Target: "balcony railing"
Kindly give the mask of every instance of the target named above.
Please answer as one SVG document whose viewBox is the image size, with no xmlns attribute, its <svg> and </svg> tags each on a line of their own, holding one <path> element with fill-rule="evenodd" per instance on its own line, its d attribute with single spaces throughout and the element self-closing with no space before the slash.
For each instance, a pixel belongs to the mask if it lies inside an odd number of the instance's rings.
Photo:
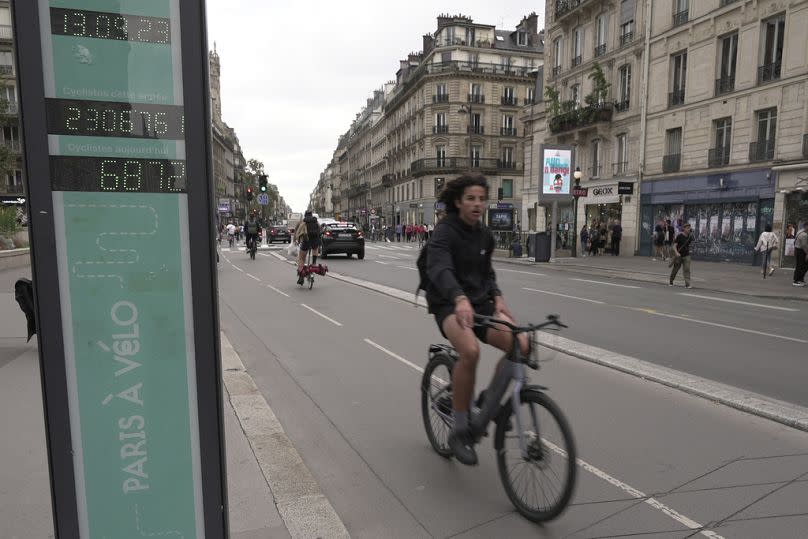
<svg viewBox="0 0 808 539">
<path fill-rule="evenodd" d="M 781 62 L 778 61 L 774 63 L 763 65 L 758 68 L 758 84 L 760 84 L 780 79 L 781 75 Z"/>
<path fill-rule="evenodd" d="M 689 10 L 683 10 L 674 14 L 673 15 L 673 28 L 684 24 L 688 22 L 689 18 Z"/>
<path fill-rule="evenodd" d="M 4 114 L 10 115 L 14 115 L 18 114 L 19 110 L 18 103 L 13 101 L 11 101 L 6 103 L 6 105 L 5 110 L 1 113 Z"/>
<path fill-rule="evenodd" d="M 588 168 L 588 171 L 590 178 L 599 178 L 601 175 L 602 169 L 602 165 L 598 164 L 595 164 Z"/>
<path fill-rule="evenodd" d="M 393 174 L 384 174 L 382 177 L 382 182 L 381 182 L 383 187 L 391 187 L 395 182 L 395 175 Z"/>
<path fill-rule="evenodd" d="M 731 4 L 737 1 L 738 0 L 720 0 L 719 7 L 723 7 Z"/>
<path fill-rule="evenodd" d="M 614 107 L 616 112 L 622 112 L 628 110 L 630 104 L 629 100 L 625 100 L 621 101 L 616 101 Z"/>
<path fill-rule="evenodd" d="M 555 21 L 557 21 L 561 18 L 570 13 L 579 7 L 589 2 L 591 0 L 556 0 L 554 13 Z"/>
<path fill-rule="evenodd" d="M 714 168 L 728 165 L 730 157 L 730 146 L 720 147 L 712 148 L 708 150 L 708 168 Z"/>
<path fill-rule="evenodd" d="M 735 85 L 735 76 L 733 75 L 731 76 L 722 77 L 715 80 L 715 95 L 717 96 L 728 93 L 734 91 Z"/>
<path fill-rule="evenodd" d="M 449 157 L 443 158 L 425 158 L 414 161 L 411 166 L 412 175 L 416 177 L 434 173 L 445 173 L 458 172 L 471 169 L 477 169 L 482 171 L 491 172 L 506 171 L 510 172 L 522 170 L 522 163 L 489 158 Z"/>
<path fill-rule="evenodd" d="M 433 134 L 447 134 L 449 131 L 449 126 L 447 125 L 436 125 L 438 126 L 433 126 Z"/>
<path fill-rule="evenodd" d="M 12 27 L 9 25 L 0 25 L 0 40 L 12 40 L 13 36 Z"/>
<path fill-rule="evenodd" d="M 613 114 L 613 105 L 610 103 L 606 103 L 592 107 L 585 107 L 577 109 L 551 117 L 549 121 L 550 131 L 555 134 L 592 125 L 601 122 L 610 122 Z"/>
<path fill-rule="evenodd" d="M 21 153 L 21 145 L 19 141 L 3 141 L 3 144 L 8 147 L 11 152 L 15 154 L 17 154 Z"/>
<path fill-rule="evenodd" d="M 804 159 L 808 159 L 808 134 L 804 134 L 803 137 L 802 154 Z"/>
<path fill-rule="evenodd" d="M 473 94 L 468 94 L 468 102 L 473 103 L 484 103 L 485 101 L 485 96 L 481 94 L 475 94 L 471 93 Z"/>
<path fill-rule="evenodd" d="M 595 47 L 594 52 L 594 56 L 597 57 L 601 56 L 601 55 L 605 54 L 606 50 L 606 45 L 605 43 Z"/>
<path fill-rule="evenodd" d="M 13 77 L 14 75 L 14 69 L 13 65 L 0 65 L 0 76 Z"/>
<path fill-rule="evenodd" d="M 517 136 L 517 129 L 514 127 L 501 127 L 500 130 L 500 135 L 503 136 Z"/>
<path fill-rule="evenodd" d="M 579 55 L 572 58 L 572 67 L 575 67 L 581 64 L 582 62 L 582 57 L 583 56 Z"/>
<path fill-rule="evenodd" d="M 618 162 L 613 164 L 613 172 L 615 176 L 619 175 L 623 175 L 627 174 L 628 170 L 628 160 L 623 162 Z"/>
<path fill-rule="evenodd" d="M 668 104 L 669 108 L 677 106 L 683 105 L 685 101 L 685 89 L 675 90 L 669 93 Z"/>
<path fill-rule="evenodd" d="M 449 101 L 449 95 L 447 94 L 435 94 L 437 95 L 433 95 L 433 103 L 444 103 Z"/>
<path fill-rule="evenodd" d="M 473 125 L 467 127 L 467 132 L 470 134 L 484 134 L 484 126 L 480 125 Z"/>
<path fill-rule="evenodd" d="M 673 154 L 669 155 L 663 155 L 663 173 L 676 172 L 680 170 L 681 158 L 681 154 Z"/>
<path fill-rule="evenodd" d="M 504 105 L 514 105 L 514 106 L 518 104 L 518 100 L 516 97 L 512 96 L 502 96 L 501 99 L 501 104 Z"/>
<path fill-rule="evenodd" d="M 555 76 L 559 75 L 561 73 L 562 69 L 563 68 L 559 65 L 555 66 L 554 66 L 552 70 L 552 75 Z"/>
<path fill-rule="evenodd" d="M 7 184 L 0 187 L 0 191 L 9 194 L 24 194 L 24 186 L 20 184 L 16 184 L 12 185 Z"/>
<path fill-rule="evenodd" d="M 749 143 L 749 162 L 755 162 L 771 160 L 774 158 L 775 142 L 774 140 L 766 140 Z"/>
<path fill-rule="evenodd" d="M 535 104 L 535 99 L 531 98 L 525 98 L 524 101 L 524 105 L 530 105 Z"/>
<path fill-rule="evenodd" d="M 634 31 L 629 31 L 631 32 L 627 32 L 620 35 L 619 42 L 621 47 L 630 44 L 634 39 Z"/>
</svg>

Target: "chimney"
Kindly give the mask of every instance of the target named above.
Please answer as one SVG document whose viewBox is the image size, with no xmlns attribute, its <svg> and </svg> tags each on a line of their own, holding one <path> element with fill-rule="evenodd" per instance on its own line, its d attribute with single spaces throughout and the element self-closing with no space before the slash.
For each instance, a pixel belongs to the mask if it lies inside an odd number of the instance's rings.
<svg viewBox="0 0 808 539">
<path fill-rule="evenodd" d="M 434 37 L 430 34 L 425 34 L 423 37 L 423 48 L 422 48 L 424 55 L 428 55 L 434 47 Z"/>
</svg>

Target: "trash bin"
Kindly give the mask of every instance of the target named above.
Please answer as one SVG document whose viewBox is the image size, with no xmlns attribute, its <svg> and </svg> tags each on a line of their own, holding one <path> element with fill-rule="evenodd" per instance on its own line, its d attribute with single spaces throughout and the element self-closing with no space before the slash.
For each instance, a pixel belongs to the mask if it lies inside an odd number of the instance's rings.
<svg viewBox="0 0 808 539">
<path fill-rule="evenodd" d="M 527 244 L 526 242 L 527 252 L 527 257 L 531 259 L 534 255 L 535 250 L 534 247 L 534 242 L 535 234 L 529 234 L 527 238 Z"/>
<path fill-rule="evenodd" d="M 533 251 L 535 259 L 535 262 L 549 262 L 551 253 L 550 250 L 550 236 L 545 232 L 539 232 L 533 237 L 534 241 L 534 246 Z"/>
</svg>

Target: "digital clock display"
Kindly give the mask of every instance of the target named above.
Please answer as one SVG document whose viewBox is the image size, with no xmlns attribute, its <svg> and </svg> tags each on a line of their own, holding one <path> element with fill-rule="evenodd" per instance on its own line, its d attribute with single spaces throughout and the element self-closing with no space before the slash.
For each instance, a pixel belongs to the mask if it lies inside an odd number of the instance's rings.
<svg viewBox="0 0 808 539">
<path fill-rule="evenodd" d="M 114 102 L 60 99 L 46 99 L 47 130 L 49 134 L 84 136 L 141 138 L 156 139 L 181 140 L 185 137 L 183 107 L 171 105 L 137 104 L 122 102 Z"/>
<path fill-rule="evenodd" d="M 57 35 L 126 41 L 163 44 L 171 44 L 171 35 L 169 19 L 163 18 L 62 8 L 50 8 L 51 22 L 51 33 Z"/>
<path fill-rule="evenodd" d="M 50 156 L 51 188 L 55 191 L 119 192 L 128 193 L 187 193 L 186 165 L 184 160 L 149 159 L 85 156 Z"/>
</svg>

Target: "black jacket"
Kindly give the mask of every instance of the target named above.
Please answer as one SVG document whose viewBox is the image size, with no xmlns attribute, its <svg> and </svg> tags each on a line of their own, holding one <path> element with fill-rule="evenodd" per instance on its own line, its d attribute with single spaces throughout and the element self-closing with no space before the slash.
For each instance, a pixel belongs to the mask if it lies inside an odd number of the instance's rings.
<svg viewBox="0 0 808 539">
<path fill-rule="evenodd" d="M 491 262 L 495 242 L 492 233 L 485 227 L 480 224 L 470 226 L 463 222 L 456 213 L 450 213 L 435 227 L 432 238 L 427 244 L 427 272 L 430 282 L 426 297 L 430 312 L 436 312 L 441 306 L 454 305 L 454 299 L 460 295 L 466 295 L 473 305 L 480 305 L 502 294 L 496 283 L 496 277 Z"/>
</svg>

